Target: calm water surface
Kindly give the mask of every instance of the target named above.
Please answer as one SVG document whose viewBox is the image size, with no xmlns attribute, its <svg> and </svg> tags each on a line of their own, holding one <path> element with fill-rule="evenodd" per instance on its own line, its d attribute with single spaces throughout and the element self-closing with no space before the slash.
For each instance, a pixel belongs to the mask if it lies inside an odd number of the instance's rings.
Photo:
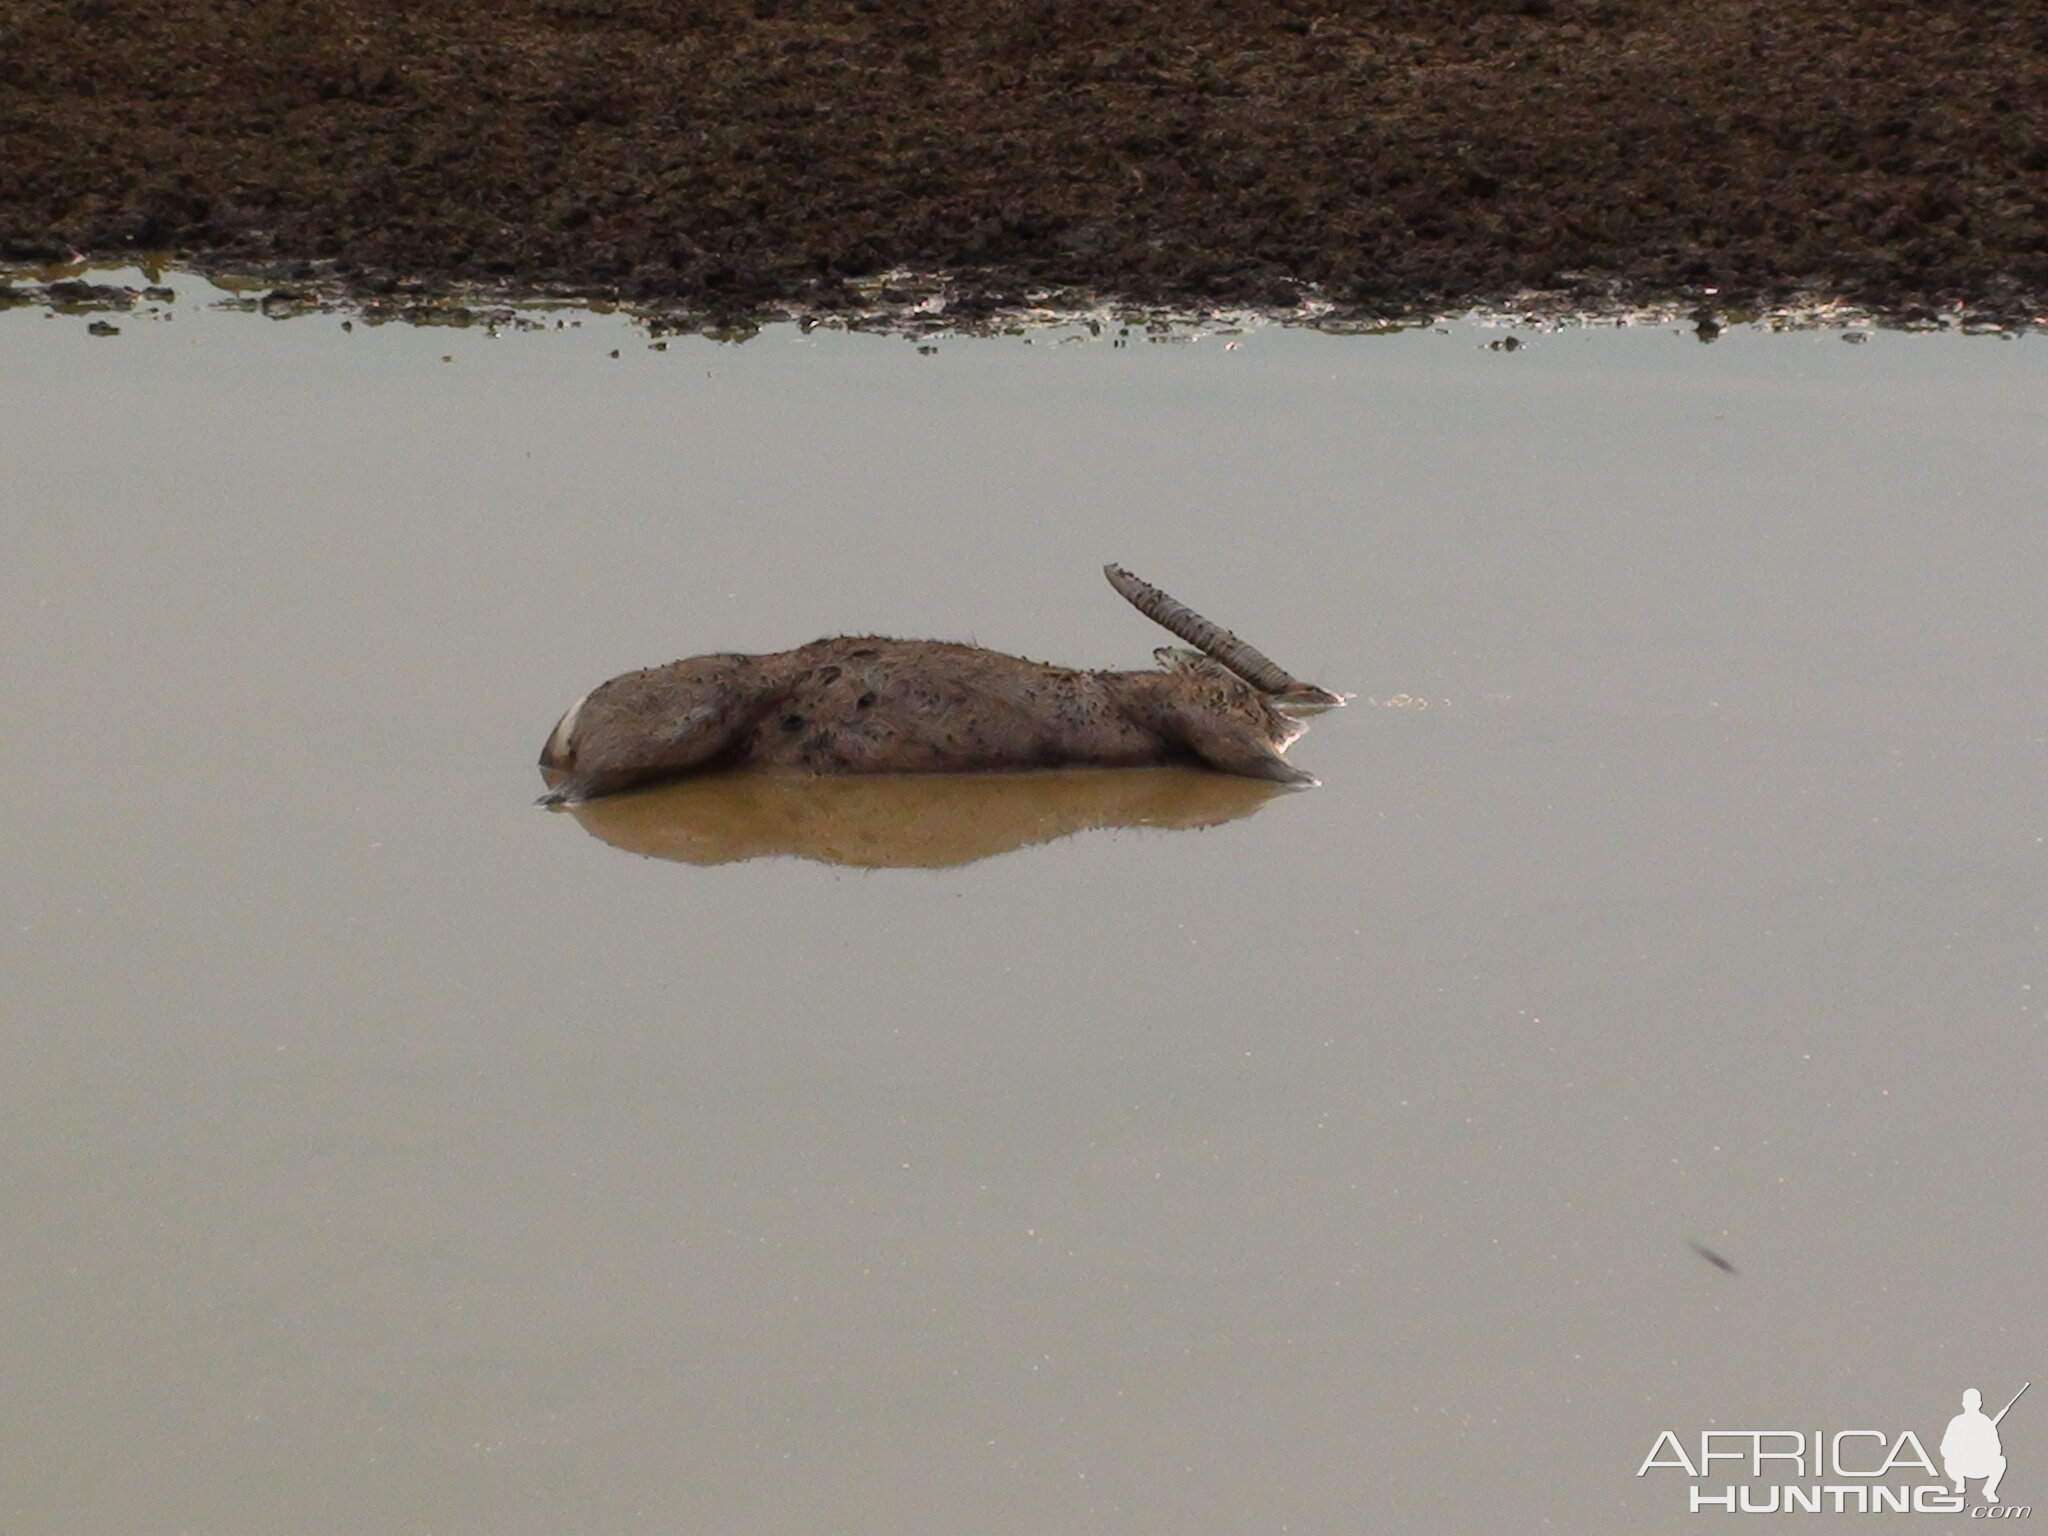
<svg viewBox="0 0 2048 1536">
<path fill-rule="evenodd" d="M 1063 335 L 934 344 L 773 328 L 744 346 L 647 339 L 615 318 L 505 336 L 216 313 L 190 277 L 167 318 L 0 314 L 0 683 L 15 778 L 1 814 L 0 1527 L 38 1533 L 668 1533 L 888 1536 L 1695 1530 L 1683 1471 L 1637 1472 L 1663 1430 L 1914 1430 L 1931 1453 L 1966 1386 L 1996 1405 L 2048 1369 L 2048 1051 L 2048 718 L 2048 342 L 1734 331 L 1710 348 L 1658 327 L 1542 334 L 1509 355 L 1476 328 L 1352 339 L 1270 330 L 1163 346 Z M 1276 797 L 1167 776 L 1073 792 L 885 791 L 824 810 L 658 797 L 579 820 L 534 809 L 534 754 L 564 704 L 611 673 L 697 651 L 777 649 L 834 631 L 943 636 L 1069 663 L 1141 665 L 1163 639 L 1101 581 L 1122 560 L 1313 680 L 1358 694 L 1292 749 L 1325 787 Z M 2008 1502 L 2048 1504 L 2048 1378 L 2004 1421 Z M 1882 1529 L 1962 1530 L 1965 1517 L 1920 1514 Z"/>
</svg>

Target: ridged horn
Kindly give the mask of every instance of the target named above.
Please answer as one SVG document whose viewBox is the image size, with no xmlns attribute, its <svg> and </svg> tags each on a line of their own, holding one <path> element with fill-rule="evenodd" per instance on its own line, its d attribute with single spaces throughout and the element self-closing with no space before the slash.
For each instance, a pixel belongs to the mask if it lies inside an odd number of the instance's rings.
<svg viewBox="0 0 2048 1536">
<path fill-rule="evenodd" d="M 1343 704 L 1343 697 L 1295 678 L 1252 646 L 1114 562 L 1103 569 L 1111 585 L 1142 614 L 1195 647 L 1262 692 L 1298 704 L 1331 707 Z"/>
</svg>

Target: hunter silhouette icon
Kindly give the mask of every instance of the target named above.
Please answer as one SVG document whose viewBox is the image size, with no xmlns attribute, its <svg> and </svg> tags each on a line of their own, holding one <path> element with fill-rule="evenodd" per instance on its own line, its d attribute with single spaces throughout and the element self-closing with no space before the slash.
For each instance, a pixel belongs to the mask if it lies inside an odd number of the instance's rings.
<svg viewBox="0 0 2048 1536">
<path fill-rule="evenodd" d="M 1964 1493 L 1966 1479 L 1984 1478 L 1983 1497 L 1987 1503 L 1999 1503 L 1997 1490 L 2007 1467 L 1997 1426 L 2029 1386 L 2028 1382 L 1995 1418 L 1981 1413 L 1982 1394 L 1974 1387 L 1962 1393 L 1963 1412 L 1950 1420 L 1939 1448 L 1946 1474 L 1953 1482 L 1956 1494 Z"/>
</svg>

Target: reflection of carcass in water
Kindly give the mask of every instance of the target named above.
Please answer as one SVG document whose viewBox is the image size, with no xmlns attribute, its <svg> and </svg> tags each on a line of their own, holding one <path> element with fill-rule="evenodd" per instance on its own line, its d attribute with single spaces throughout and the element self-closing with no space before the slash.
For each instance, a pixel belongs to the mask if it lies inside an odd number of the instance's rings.
<svg viewBox="0 0 2048 1536">
<path fill-rule="evenodd" d="M 1092 829 L 1116 827 L 1201 828 L 1246 816 L 1286 789 L 1276 783 L 1178 767 L 904 776 L 818 776 L 782 773 L 732 772 L 682 780 L 642 792 L 584 802 L 571 812 L 589 833 L 618 847 L 652 857 L 709 865 L 778 855 L 860 867 L 941 867 L 959 865 Z"/>
</svg>

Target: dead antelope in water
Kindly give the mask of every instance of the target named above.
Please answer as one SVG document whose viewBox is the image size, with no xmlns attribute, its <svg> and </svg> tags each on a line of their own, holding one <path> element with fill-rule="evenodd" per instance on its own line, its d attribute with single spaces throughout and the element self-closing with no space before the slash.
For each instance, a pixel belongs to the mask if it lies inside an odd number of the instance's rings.
<svg viewBox="0 0 2048 1536">
<path fill-rule="evenodd" d="M 615 677 L 570 707 L 547 740 L 539 761 L 552 786 L 542 805 L 575 803 L 659 780 L 716 768 L 743 767 L 825 774 L 968 772 L 1073 766 L 1126 767 L 1192 762 L 1235 774 L 1299 785 L 1317 782 L 1281 755 L 1306 727 L 1298 716 L 1343 704 L 1343 697 L 1295 679 L 1246 643 L 1113 564 L 1104 571 L 1120 595 L 1197 651 L 1163 648 L 1154 654 L 1165 670 L 1124 672 L 1068 669 L 956 643 L 842 636 L 767 655 L 709 654 Z"/>
</svg>

